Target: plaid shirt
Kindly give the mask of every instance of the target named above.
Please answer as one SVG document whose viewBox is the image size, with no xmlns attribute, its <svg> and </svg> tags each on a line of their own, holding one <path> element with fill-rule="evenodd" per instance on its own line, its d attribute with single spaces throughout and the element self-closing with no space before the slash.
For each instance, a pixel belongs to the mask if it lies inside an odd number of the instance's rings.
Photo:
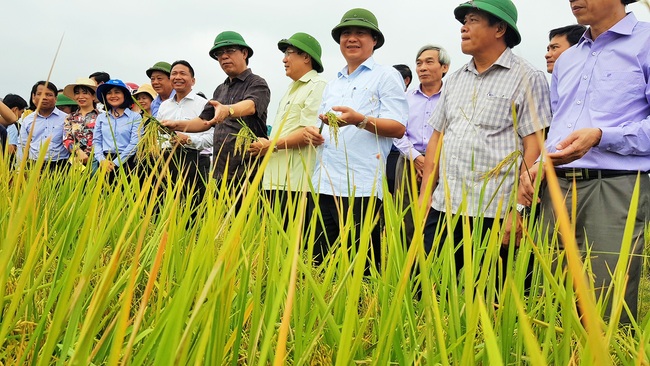
<svg viewBox="0 0 650 366">
<path fill-rule="evenodd" d="M 229 180 L 234 178 L 238 181 L 248 173 L 246 168 L 253 169 L 251 177 L 254 177 L 259 162 L 247 153 L 243 155 L 234 153 L 236 135 L 242 127 L 238 120 L 242 120 L 253 132 L 256 136 L 268 138 L 266 123 L 268 105 L 270 101 L 270 90 L 265 80 L 248 69 L 230 81 L 230 77 L 215 89 L 212 99 L 226 105 L 230 105 L 245 100 L 252 100 L 256 106 L 254 115 L 237 118 L 229 118 L 214 126 L 214 135 L 213 154 L 215 161 L 214 179 L 220 180 L 225 177 Z M 211 120 L 214 116 L 214 107 L 208 103 L 199 117 L 204 120 Z M 226 173 L 226 163 L 229 167 Z"/>
<path fill-rule="evenodd" d="M 445 188 L 449 189 L 452 213 L 458 213 L 463 198 L 467 199 L 466 208 L 462 212 L 468 215 L 495 218 L 499 202 L 507 203 L 514 188 L 515 176 L 521 163 L 521 154 L 514 164 L 503 164 L 497 175 L 491 175 L 487 180 L 485 176 L 516 150 L 523 152 L 522 138 L 548 126 L 551 118 L 549 88 L 543 71 L 535 70 L 526 60 L 514 55 L 508 47 L 492 66 L 479 75 L 473 60 L 449 76 L 443 87 L 441 98 L 429 122 L 434 129 L 443 133 L 439 173 L 439 183 L 434 192 L 432 207 L 441 211 L 447 211 L 445 200 Z M 517 115 L 517 126 L 514 125 L 512 107 Z"/>
<path fill-rule="evenodd" d="M 78 111 L 70 114 L 64 121 L 64 134 L 63 143 L 66 148 L 71 152 L 78 148 L 88 154 L 91 152 L 93 143 L 93 131 L 98 114 L 97 110 L 92 110 L 84 116 Z"/>
</svg>

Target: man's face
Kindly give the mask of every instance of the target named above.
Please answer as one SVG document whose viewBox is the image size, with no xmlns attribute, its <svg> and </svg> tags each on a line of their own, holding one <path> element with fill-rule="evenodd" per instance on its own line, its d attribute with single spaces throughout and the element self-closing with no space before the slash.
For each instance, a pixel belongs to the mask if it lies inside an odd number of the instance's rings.
<svg viewBox="0 0 650 366">
<path fill-rule="evenodd" d="M 461 49 L 464 54 L 473 56 L 490 49 L 490 48 L 494 46 L 500 32 L 506 33 L 505 31 L 499 23 L 490 26 L 487 16 L 481 12 L 469 11 L 464 18 L 464 22 L 461 28 Z"/>
<path fill-rule="evenodd" d="M 435 84 L 442 80 L 442 75 L 448 71 L 448 65 L 441 65 L 439 61 L 439 51 L 435 50 L 425 50 L 416 60 L 416 70 L 420 83 L 425 86 Z"/>
<path fill-rule="evenodd" d="M 569 0 L 571 10 L 577 21 L 577 23 L 584 25 L 598 26 L 600 24 L 604 24 L 608 26 L 615 24 L 616 20 L 611 20 L 619 15 L 622 9 L 624 14 L 624 7 L 620 0 Z"/>
<path fill-rule="evenodd" d="M 175 91 L 178 93 L 183 94 L 189 93 L 192 89 L 195 83 L 195 78 L 191 74 L 190 69 L 186 65 L 178 64 L 172 68 L 171 73 L 171 82 Z"/>
<path fill-rule="evenodd" d="M 223 71 L 231 78 L 236 77 L 247 69 L 246 59 L 248 56 L 248 51 L 247 49 L 234 46 L 225 46 L 216 50 L 217 59 Z"/>
<path fill-rule="evenodd" d="M 369 29 L 358 27 L 349 27 L 343 29 L 340 35 L 340 49 L 342 54 L 348 63 L 360 64 L 372 56 L 374 48 L 377 42 L 373 37 L 372 33 Z"/>
<path fill-rule="evenodd" d="M 39 104 L 39 100 L 41 103 L 41 111 L 51 111 L 55 108 L 56 102 L 56 94 L 52 91 L 43 85 L 38 85 L 36 92 L 32 97 L 32 101 L 37 107 Z"/>
<path fill-rule="evenodd" d="M 293 47 L 288 47 L 284 53 L 283 61 L 285 69 L 285 74 L 293 80 L 295 81 L 299 79 L 304 75 L 311 69 L 309 57 L 305 54 L 299 54 L 299 50 Z"/>
<path fill-rule="evenodd" d="M 545 56 L 547 65 L 547 72 L 552 74 L 555 62 L 564 51 L 571 47 L 567 39 L 566 35 L 556 35 L 551 39 L 547 48 L 547 52 Z"/>
<path fill-rule="evenodd" d="M 173 89 L 172 84 L 170 78 L 166 73 L 159 71 L 153 71 L 150 78 L 151 84 L 154 90 L 159 94 L 165 95 L 169 95 Z"/>
</svg>

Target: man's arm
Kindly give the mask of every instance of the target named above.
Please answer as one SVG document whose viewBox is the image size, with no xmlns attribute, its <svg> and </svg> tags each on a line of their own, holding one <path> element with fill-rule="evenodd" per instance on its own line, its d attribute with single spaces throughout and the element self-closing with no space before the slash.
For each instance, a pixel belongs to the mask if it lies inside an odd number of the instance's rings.
<svg viewBox="0 0 650 366">
<path fill-rule="evenodd" d="M 1 100 L 0 102 L 0 118 L 1 116 L 0 122 L 2 125 L 6 127 L 14 123 L 18 120 L 18 118 L 10 108 L 5 105 Z"/>
<path fill-rule="evenodd" d="M 432 194 L 438 184 L 439 168 L 439 145 L 442 141 L 442 133 L 436 130 L 435 129 L 427 145 L 424 160 L 424 166 L 420 191 L 420 203 L 423 205 L 430 206 Z M 431 187 L 428 195 L 425 198 L 425 193 L 427 186 Z"/>
</svg>

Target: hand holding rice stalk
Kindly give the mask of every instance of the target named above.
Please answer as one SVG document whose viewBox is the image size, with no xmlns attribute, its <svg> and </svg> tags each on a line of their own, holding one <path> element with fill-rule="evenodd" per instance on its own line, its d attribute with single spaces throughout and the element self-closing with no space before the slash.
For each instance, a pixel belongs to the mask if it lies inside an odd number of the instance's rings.
<svg viewBox="0 0 650 366">
<path fill-rule="evenodd" d="M 242 119 L 237 119 L 237 122 L 242 126 L 238 133 L 232 135 L 236 136 L 235 147 L 235 154 L 239 153 L 243 155 L 248 151 L 253 141 L 257 141 L 257 137 L 254 133 Z"/>
<path fill-rule="evenodd" d="M 162 125 L 161 122 L 148 112 L 133 98 L 135 102 L 144 112 L 143 122 L 140 126 L 140 139 L 138 143 L 136 155 L 137 159 L 143 159 L 147 157 L 151 157 L 156 158 L 160 157 L 162 151 L 161 146 L 162 142 L 176 136 L 176 132 L 167 127 Z"/>
<path fill-rule="evenodd" d="M 329 129 L 329 133 L 333 138 L 336 147 L 338 147 L 338 143 L 339 121 L 339 117 L 331 110 L 325 113 L 325 115 Z M 322 123 L 319 129 L 319 133 L 323 134 L 322 133 L 324 123 Z M 346 122 L 341 120 L 344 124 Z"/>
</svg>

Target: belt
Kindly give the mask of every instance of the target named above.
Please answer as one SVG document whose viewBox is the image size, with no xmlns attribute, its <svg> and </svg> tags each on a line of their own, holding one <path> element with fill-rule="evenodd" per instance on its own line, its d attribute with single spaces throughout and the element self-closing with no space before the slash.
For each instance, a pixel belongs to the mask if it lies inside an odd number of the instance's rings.
<svg viewBox="0 0 650 366">
<path fill-rule="evenodd" d="M 631 175 L 637 175 L 640 171 L 618 170 L 595 169 L 579 168 L 556 168 L 555 171 L 558 177 L 563 179 L 580 181 L 615 177 Z M 641 172 L 641 174 L 646 174 L 646 172 Z"/>
</svg>

